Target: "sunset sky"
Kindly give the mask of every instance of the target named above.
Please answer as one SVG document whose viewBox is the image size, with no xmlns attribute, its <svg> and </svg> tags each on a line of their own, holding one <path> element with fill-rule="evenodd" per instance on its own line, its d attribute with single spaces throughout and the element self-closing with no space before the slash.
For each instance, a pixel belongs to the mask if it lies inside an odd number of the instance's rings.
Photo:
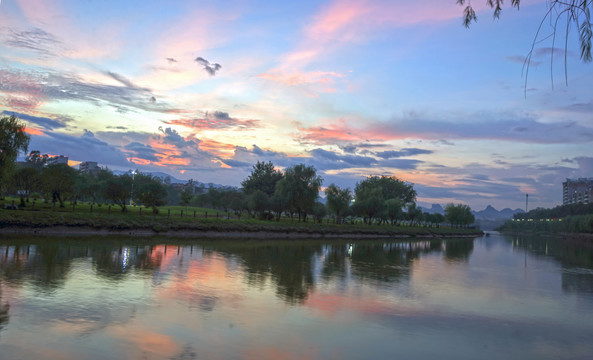
<svg viewBox="0 0 593 360">
<path fill-rule="evenodd" d="M 315 166 L 327 186 L 331 183 L 352 188 L 367 175 L 390 175 L 414 183 L 420 205 L 462 201 L 478 211 L 490 204 L 499 209 L 524 207 L 525 193 L 529 193 L 530 208 L 560 205 L 564 179 L 593 176 L 593 65 L 580 62 L 578 36 L 574 28 L 569 34 L 566 55 L 564 31 L 553 41 L 550 21 L 544 21 L 526 78 L 524 63 L 547 7 L 544 0 L 522 0 L 520 11 L 506 3 L 500 19 L 494 20 L 485 0 L 473 0 L 479 20 L 468 29 L 462 26 L 462 9 L 455 0 L 255 1 L 158 1 L 2 0 L 0 4 L 0 111 L 3 116 L 14 114 L 26 122 L 31 138 L 29 150 L 68 156 L 72 163 L 91 160 L 115 170 L 163 171 L 177 178 L 238 186 L 258 160 L 271 161 L 280 169 L 300 162 Z"/>
</svg>

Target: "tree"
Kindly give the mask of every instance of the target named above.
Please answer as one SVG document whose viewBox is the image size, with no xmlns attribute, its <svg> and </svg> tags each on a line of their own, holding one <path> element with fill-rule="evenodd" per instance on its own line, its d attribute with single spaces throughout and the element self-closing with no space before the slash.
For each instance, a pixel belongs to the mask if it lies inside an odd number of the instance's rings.
<svg viewBox="0 0 593 360">
<path fill-rule="evenodd" d="M 286 169 L 284 176 L 276 185 L 276 190 L 280 196 L 286 199 L 288 208 L 293 209 L 298 213 L 299 221 L 303 218 L 306 222 L 307 213 L 312 211 L 315 202 L 319 194 L 319 189 L 322 183 L 323 179 L 316 174 L 316 169 L 312 166 L 307 166 L 303 164 L 299 164 Z"/>
<path fill-rule="evenodd" d="M 457 227 L 462 226 L 466 226 L 473 223 L 475 220 L 475 218 L 471 211 L 471 208 L 467 205 L 462 204 L 458 204 L 448 203 L 445 208 L 445 217 L 446 221 L 453 225 Z"/>
<path fill-rule="evenodd" d="M 256 190 L 262 191 L 270 197 L 274 194 L 277 182 L 283 177 L 282 173 L 274 168 L 272 161 L 267 163 L 258 161 L 253 167 L 252 171 L 249 177 L 241 182 L 244 191 L 249 194 Z"/>
<path fill-rule="evenodd" d="M 251 212 L 259 214 L 259 219 L 263 221 L 265 211 L 269 208 L 269 204 L 270 200 L 269 196 L 264 192 L 260 190 L 256 190 L 252 192 L 247 196 L 247 202 L 248 208 Z"/>
<path fill-rule="evenodd" d="M 407 214 L 410 221 L 410 226 L 413 226 L 415 220 L 420 221 L 422 217 L 422 211 L 419 207 L 418 209 L 415 203 L 410 203 L 407 207 Z"/>
<path fill-rule="evenodd" d="M 385 203 L 387 215 L 388 216 L 390 220 L 392 225 L 397 223 L 398 219 L 400 219 L 402 215 L 403 211 L 402 210 L 402 204 L 399 198 L 394 198 L 386 201 Z"/>
<path fill-rule="evenodd" d="M 65 164 L 51 164 L 44 168 L 41 174 L 41 182 L 44 192 L 52 197 L 52 203 L 59 202 L 61 208 L 64 207 L 64 201 L 73 191 L 75 182 L 76 170 Z"/>
<path fill-rule="evenodd" d="M 181 204 L 187 207 L 188 204 L 190 203 L 194 196 L 193 191 L 193 186 L 186 186 L 183 191 L 182 191 L 180 196 Z"/>
<path fill-rule="evenodd" d="M 341 220 L 345 212 L 348 208 L 352 199 L 352 193 L 350 189 L 346 188 L 342 189 L 335 185 L 336 184 L 332 184 L 327 187 L 325 191 L 326 197 L 326 205 L 329 211 L 335 214 L 337 219 L 338 224 L 342 222 Z"/>
<path fill-rule="evenodd" d="M 355 191 L 355 201 L 354 205 L 356 213 L 365 217 L 365 221 L 368 219 L 370 225 L 374 217 L 381 215 L 382 220 L 388 216 L 385 202 L 390 199 L 398 199 L 402 207 L 415 201 L 416 196 L 416 192 L 413 188 L 412 184 L 405 182 L 394 177 L 380 176 L 371 176 L 356 184 Z"/>
<path fill-rule="evenodd" d="M 19 151 L 27 151 L 28 145 L 31 137 L 25 132 L 25 125 L 20 122 L 13 114 L 13 116 L 0 118 L 0 196 L 2 193 L 2 186 L 10 179 Z"/>
<path fill-rule="evenodd" d="M 26 157 L 26 162 L 29 167 L 32 167 L 38 169 L 42 169 L 46 164 L 49 158 L 48 154 L 41 154 L 39 150 L 34 150 L 29 153 Z"/>
<path fill-rule="evenodd" d="M 158 207 L 164 205 L 166 202 L 167 192 L 163 184 L 160 179 L 149 175 L 141 175 L 141 180 L 138 184 L 134 193 L 135 199 L 137 199 L 138 203 L 142 204 L 148 208 L 152 208 L 154 214 L 158 214 Z M 138 175 L 134 176 L 138 178 Z"/>
<path fill-rule="evenodd" d="M 22 167 L 17 169 L 14 173 L 13 178 L 13 182 L 16 189 L 20 194 L 21 201 L 21 205 L 24 205 L 25 200 L 29 203 L 29 198 L 31 193 L 38 190 L 40 186 L 40 170 L 30 167 Z"/>
<path fill-rule="evenodd" d="M 127 212 L 126 203 L 131 199 L 132 185 L 132 177 L 126 174 L 119 176 L 111 176 L 111 178 L 107 179 L 103 190 L 103 195 L 106 200 L 110 200 L 115 204 L 120 206 L 123 212 Z"/>
<path fill-rule="evenodd" d="M 322 203 L 318 201 L 314 203 L 313 208 L 312 210 L 314 219 L 319 223 L 322 223 L 323 219 L 326 215 L 327 213 L 326 206 Z"/>
</svg>

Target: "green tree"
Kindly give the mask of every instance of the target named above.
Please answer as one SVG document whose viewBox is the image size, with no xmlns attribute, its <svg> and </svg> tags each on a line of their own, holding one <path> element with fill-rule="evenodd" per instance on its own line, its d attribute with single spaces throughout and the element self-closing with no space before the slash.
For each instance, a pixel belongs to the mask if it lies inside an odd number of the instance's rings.
<svg viewBox="0 0 593 360">
<path fill-rule="evenodd" d="M 187 207 L 188 204 L 190 203 L 194 196 L 193 191 L 193 186 L 186 186 L 183 191 L 182 191 L 180 196 L 181 202 L 181 204 Z"/>
<path fill-rule="evenodd" d="M 323 179 L 316 174 L 316 169 L 312 166 L 307 166 L 303 164 L 299 164 L 286 169 L 284 176 L 276 185 L 276 191 L 278 191 L 279 195 L 286 199 L 288 208 L 297 211 L 299 222 L 303 219 L 306 222 L 307 214 L 311 212 L 314 204 L 319 194 L 319 189 L 322 183 Z"/>
<path fill-rule="evenodd" d="M 132 190 L 132 177 L 126 174 L 119 176 L 112 176 L 106 180 L 103 189 L 103 195 L 105 199 L 121 207 L 123 213 L 127 211 L 126 204 L 130 201 Z"/>
<path fill-rule="evenodd" d="M 354 212 L 360 216 L 364 216 L 364 221 L 370 225 L 373 223 L 373 219 L 384 210 L 385 204 L 385 200 L 383 196 L 382 190 L 378 185 L 369 183 L 366 179 L 355 186 L 355 200 L 353 207 Z"/>
<path fill-rule="evenodd" d="M 326 205 L 329 211 L 335 214 L 337 222 L 341 223 L 345 213 L 349 206 L 352 199 L 352 193 L 350 189 L 346 188 L 342 189 L 334 184 L 330 184 L 325 190 L 326 198 Z"/>
<path fill-rule="evenodd" d="M 45 193 L 51 196 L 52 202 L 53 203 L 59 202 L 59 207 L 64 207 L 64 200 L 73 193 L 76 175 L 76 170 L 65 164 L 50 164 L 44 168 L 41 174 L 41 184 Z"/>
<path fill-rule="evenodd" d="M 25 201 L 29 202 L 30 195 L 31 193 L 39 190 L 40 186 L 40 177 L 41 171 L 35 168 L 29 167 L 21 167 L 16 169 L 13 175 L 13 183 L 15 188 L 19 193 L 21 200 L 21 205 L 24 205 Z"/>
<path fill-rule="evenodd" d="M 48 154 L 42 154 L 37 150 L 32 150 L 26 157 L 26 162 L 29 167 L 32 167 L 38 169 L 42 169 L 46 164 L 49 158 Z"/>
<path fill-rule="evenodd" d="M 18 120 L 13 114 L 12 116 L 0 118 L 0 195 L 1 197 L 3 188 L 10 179 L 15 165 L 17 156 L 20 151 L 26 152 L 31 137 L 25 132 L 25 125 Z"/>
<path fill-rule="evenodd" d="M 407 207 L 407 214 L 410 221 L 410 226 L 414 225 L 415 221 L 417 222 L 421 221 L 422 217 L 422 210 L 418 208 L 416 204 L 414 203 L 409 203 Z"/>
<path fill-rule="evenodd" d="M 475 220 L 475 218 L 471 211 L 471 208 L 467 205 L 462 204 L 458 204 L 448 203 L 445 208 L 445 220 L 453 226 L 459 227 L 460 226 L 466 226 L 473 223 Z"/>
<path fill-rule="evenodd" d="M 318 201 L 314 203 L 312 212 L 313 214 L 314 220 L 318 222 L 318 223 L 322 223 L 324 217 L 326 216 L 327 212 L 326 206 L 322 203 Z"/>
<path fill-rule="evenodd" d="M 392 225 L 397 223 L 399 219 L 401 219 L 403 211 L 402 210 L 402 204 L 400 199 L 398 198 L 394 198 L 387 200 L 385 203 L 387 214 L 389 218 Z"/>
<path fill-rule="evenodd" d="M 134 196 L 138 203 L 142 204 L 148 208 L 152 209 L 154 214 L 158 214 L 158 207 L 166 204 L 167 191 L 166 191 L 165 187 L 160 179 L 149 175 L 143 175 L 144 178 L 138 183 L 134 191 Z"/>
<path fill-rule="evenodd" d="M 270 198 L 267 194 L 260 190 L 253 190 L 247 197 L 248 208 L 255 216 L 255 213 L 259 214 L 259 220 L 265 219 L 264 218 L 265 211 L 269 209 Z"/>
<path fill-rule="evenodd" d="M 258 161 L 253 167 L 252 171 L 249 177 L 241 182 L 244 191 L 249 194 L 257 190 L 262 191 L 270 197 L 275 193 L 275 188 L 277 183 L 283 176 L 281 172 L 275 169 L 272 162 L 267 163 Z"/>
</svg>

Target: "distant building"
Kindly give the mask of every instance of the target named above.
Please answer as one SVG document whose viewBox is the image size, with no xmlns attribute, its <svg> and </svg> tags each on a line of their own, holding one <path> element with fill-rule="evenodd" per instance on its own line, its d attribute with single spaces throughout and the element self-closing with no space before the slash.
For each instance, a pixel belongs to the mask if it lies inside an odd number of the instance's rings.
<svg viewBox="0 0 593 360">
<path fill-rule="evenodd" d="M 593 178 L 580 178 L 576 179 L 567 179 L 566 182 L 563 182 L 563 205 L 580 203 L 585 204 L 589 204 L 593 199 Z"/>
<path fill-rule="evenodd" d="M 81 162 L 79 165 L 79 170 L 81 173 L 85 173 L 94 174 L 100 171 L 101 169 L 98 165 L 98 163 L 93 161 L 84 161 L 86 162 Z"/>
<path fill-rule="evenodd" d="M 47 162 L 46 160 L 46 165 L 59 164 L 68 164 L 68 157 L 61 155 L 55 155 L 57 156 L 52 156 L 48 157 Z"/>
</svg>

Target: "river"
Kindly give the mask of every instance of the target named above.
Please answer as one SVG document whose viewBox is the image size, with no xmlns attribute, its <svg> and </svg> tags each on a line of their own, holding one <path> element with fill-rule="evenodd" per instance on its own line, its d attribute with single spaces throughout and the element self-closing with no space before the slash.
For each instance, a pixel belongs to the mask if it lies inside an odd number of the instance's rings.
<svg viewBox="0 0 593 360">
<path fill-rule="evenodd" d="M 512 237 L 495 234 L 474 239 L 398 241 L 344 240 L 205 240 L 86 238 L 0 239 L 0 359 L 417 359 L 591 359 L 593 355 L 593 246 L 549 237 Z"/>
</svg>

